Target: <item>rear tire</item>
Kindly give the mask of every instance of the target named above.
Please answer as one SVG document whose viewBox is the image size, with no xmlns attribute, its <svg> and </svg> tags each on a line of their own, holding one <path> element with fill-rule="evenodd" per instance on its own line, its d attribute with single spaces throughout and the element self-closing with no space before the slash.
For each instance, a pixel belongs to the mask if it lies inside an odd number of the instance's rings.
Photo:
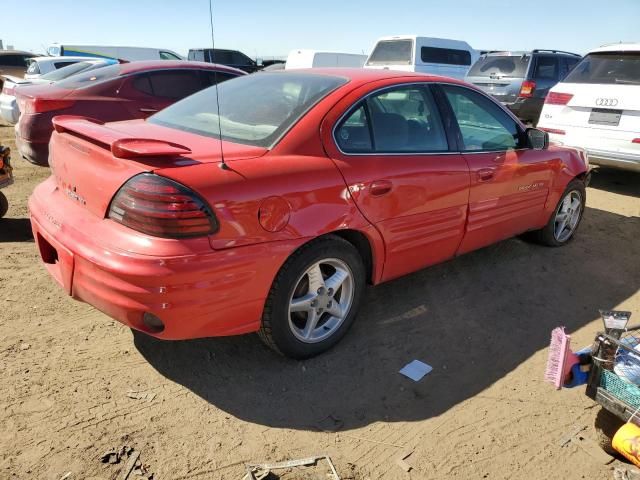
<svg viewBox="0 0 640 480">
<path fill-rule="evenodd" d="M 622 420 L 605 408 L 601 408 L 596 417 L 594 424 L 596 435 L 596 440 L 600 447 L 608 454 L 614 456 L 619 456 L 619 454 L 612 446 L 612 439 L 616 432 L 624 423 Z"/>
<path fill-rule="evenodd" d="M 351 243 L 337 236 L 325 236 L 304 245 L 287 260 L 274 280 L 264 308 L 261 327 L 258 333 L 265 344 L 282 355 L 297 359 L 309 358 L 324 352 L 340 341 L 352 324 L 357 314 L 366 282 L 365 264 L 356 248 Z"/>
<path fill-rule="evenodd" d="M 525 236 L 536 242 L 545 245 L 555 247 L 563 246 L 567 244 L 573 239 L 582 218 L 584 212 L 586 197 L 586 191 L 584 183 L 578 179 L 574 179 L 569 183 L 548 222 L 545 227 L 536 231 L 530 232 Z"/>
<path fill-rule="evenodd" d="M 1 191 L 0 193 L 0 218 L 4 217 L 8 211 L 9 207 L 9 203 L 7 198 Z"/>
</svg>

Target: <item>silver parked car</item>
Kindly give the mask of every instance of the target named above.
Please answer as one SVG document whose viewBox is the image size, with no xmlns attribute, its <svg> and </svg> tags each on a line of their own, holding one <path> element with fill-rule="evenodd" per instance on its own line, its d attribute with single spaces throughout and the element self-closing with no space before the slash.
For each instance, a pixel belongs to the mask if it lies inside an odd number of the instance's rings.
<svg viewBox="0 0 640 480">
<path fill-rule="evenodd" d="M 4 121 L 14 124 L 18 122 L 20 114 L 15 95 L 15 89 L 25 85 L 53 83 L 79 73 L 107 66 L 118 62 L 117 60 L 109 59 L 97 59 L 89 58 L 89 59 L 66 66 L 53 71 L 34 79 L 22 79 L 11 76 L 5 76 L 2 91 L 0 94 L 0 115 Z"/>
</svg>

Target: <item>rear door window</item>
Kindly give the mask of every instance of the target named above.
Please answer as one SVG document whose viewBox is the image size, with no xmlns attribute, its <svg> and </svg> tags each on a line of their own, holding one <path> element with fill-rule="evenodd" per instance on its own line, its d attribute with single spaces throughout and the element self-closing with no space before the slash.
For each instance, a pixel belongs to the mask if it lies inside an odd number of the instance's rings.
<svg viewBox="0 0 640 480">
<path fill-rule="evenodd" d="M 571 83 L 602 84 L 623 84 L 640 85 L 640 52 L 601 52 L 589 54 L 582 59 L 566 78 L 564 82 Z"/>
<path fill-rule="evenodd" d="M 352 113 L 345 119 L 337 130 L 336 141 L 341 150 L 346 153 L 368 153 L 372 151 L 372 146 L 370 130 L 370 125 L 367 112 L 363 103 Z"/>
<path fill-rule="evenodd" d="M 176 99 L 182 99 L 204 88 L 197 70 L 176 70 L 174 71 L 166 71 L 152 72 L 148 74 L 149 79 L 153 95 L 165 98 Z"/>
<path fill-rule="evenodd" d="M 147 74 L 137 75 L 133 81 L 133 85 L 134 89 L 147 95 L 153 95 L 153 90 L 151 86 L 151 83 Z"/>
<path fill-rule="evenodd" d="M 548 56 L 539 56 L 536 61 L 536 66 L 534 74 L 534 80 L 559 80 L 559 66 L 558 57 Z"/>
<path fill-rule="evenodd" d="M 471 65 L 471 55 L 469 51 L 454 49 L 430 47 L 421 47 L 421 60 L 425 63 L 432 63 L 452 65 L 459 65 L 466 66 Z"/>
<path fill-rule="evenodd" d="M 443 89 L 455 115 L 462 137 L 464 151 L 504 151 L 512 149 L 521 148 L 524 144 L 520 130 L 514 120 L 492 101 L 483 95 L 468 88 L 446 85 L 442 85 Z"/>
<path fill-rule="evenodd" d="M 353 153 L 372 151 L 379 153 L 424 153 L 448 151 L 448 144 L 438 110 L 429 90 L 419 86 L 397 88 L 372 95 L 347 118 L 337 129 L 336 141 L 344 152 Z"/>
<path fill-rule="evenodd" d="M 404 64 L 412 64 L 412 56 L 413 40 L 409 39 L 404 40 L 391 40 L 378 42 L 370 56 L 366 65 Z"/>
<path fill-rule="evenodd" d="M 481 58 L 473 65 L 469 71 L 468 76 L 479 77 L 501 77 L 524 78 L 528 68 L 531 57 L 528 55 L 494 55 Z"/>
</svg>

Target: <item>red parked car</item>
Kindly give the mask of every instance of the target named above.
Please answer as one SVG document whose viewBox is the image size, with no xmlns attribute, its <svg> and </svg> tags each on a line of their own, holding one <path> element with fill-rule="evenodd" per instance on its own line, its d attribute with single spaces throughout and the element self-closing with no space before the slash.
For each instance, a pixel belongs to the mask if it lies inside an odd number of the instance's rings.
<svg viewBox="0 0 640 480">
<path fill-rule="evenodd" d="M 215 88 L 206 89 L 144 120 L 111 123 L 71 116 L 55 117 L 51 149 L 52 176 L 36 188 L 29 202 L 34 236 L 46 268 L 69 295 L 91 304 L 126 325 L 163 339 L 181 339 L 257 332 L 268 345 L 287 356 L 302 358 L 320 353 L 336 343 L 354 321 L 366 283 L 377 284 L 527 231 L 544 244 L 560 247 L 572 239 L 584 211 L 588 161 L 580 151 L 548 145 L 546 133 L 526 128 L 509 112 L 484 93 L 457 80 L 381 70 L 324 69 L 266 73 L 237 78 L 219 85 L 219 115 Z"/>
<path fill-rule="evenodd" d="M 52 84 L 18 87 L 15 92 L 21 114 L 16 128 L 16 144 L 21 155 L 30 162 L 44 166 L 48 165 L 48 145 L 53 129 L 52 118 L 60 114 L 87 115 L 104 122 L 145 118 L 179 100 L 216 83 L 245 74 L 239 70 L 228 67 L 201 62 L 173 61 L 162 60 L 133 62 L 109 66 L 76 75 Z"/>
</svg>

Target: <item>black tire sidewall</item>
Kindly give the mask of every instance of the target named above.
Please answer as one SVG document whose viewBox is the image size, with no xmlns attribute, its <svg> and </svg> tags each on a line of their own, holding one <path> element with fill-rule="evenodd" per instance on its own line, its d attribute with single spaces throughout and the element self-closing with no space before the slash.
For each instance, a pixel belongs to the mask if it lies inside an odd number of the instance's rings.
<svg viewBox="0 0 640 480">
<path fill-rule="evenodd" d="M 0 193 L 0 218 L 4 217 L 8 211 L 9 205 L 7 197 L 1 192 Z"/>
<path fill-rule="evenodd" d="M 279 351 L 286 356 L 299 359 L 308 358 L 319 354 L 331 348 L 342 339 L 352 324 L 357 314 L 365 286 L 366 280 L 365 268 L 361 257 L 353 245 L 341 239 L 322 239 L 305 246 L 302 250 L 290 258 L 280 272 L 271 292 L 269 300 L 270 308 L 269 322 L 271 327 L 270 336 Z M 354 297 L 349 313 L 340 326 L 331 336 L 324 340 L 316 343 L 305 343 L 296 338 L 289 326 L 288 309 L 290 298 L 301 275 L 312 265 L 320 260 L 334 258 L 344 261 L 350 269 L 354 283 Z"/>
</svg>

